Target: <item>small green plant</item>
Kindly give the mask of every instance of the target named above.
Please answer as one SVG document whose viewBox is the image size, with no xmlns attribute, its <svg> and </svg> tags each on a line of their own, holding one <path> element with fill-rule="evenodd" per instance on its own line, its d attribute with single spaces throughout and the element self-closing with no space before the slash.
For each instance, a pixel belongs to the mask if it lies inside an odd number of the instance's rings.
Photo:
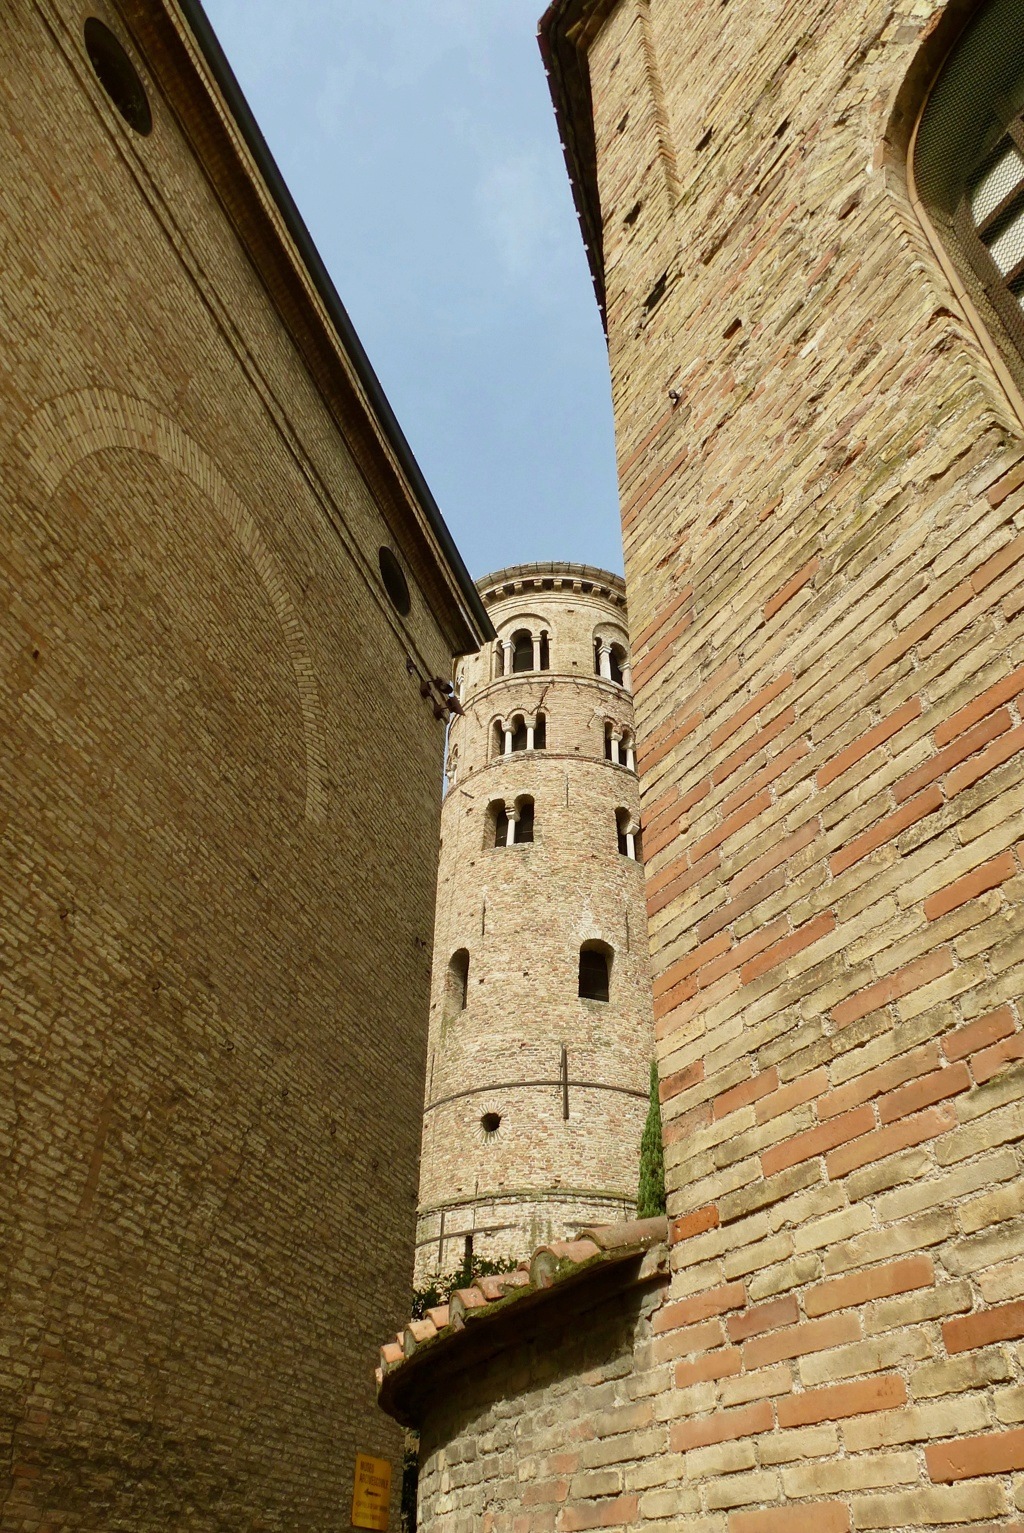
<svg viewBox="0 0 1024 1533">
<path fill-rule="evenodd" d="M 650 1218 L 666 1213 L 666 1202 L 661 1112 L 658 1085 L 657 1063 L 652 1060 L 650 1076 L 650 1103 L 641 1141 L 637 1213 L 638 1218 Z"/>
<path fill-rule="evenodd" d="M 518 1264 L 513 1258 L 490 1259 L 474 1255 L 469 1257 L 456 1272 L 437 1276 L 425 1287 L 412 1290 L 412 1318 L 422 1318 L 428 1309 L 448 1303 L 452 1293 L 457 1289 L 469 1286 L 477 1277 L 499 1274 L 514 1270 Z"/>
</svg>

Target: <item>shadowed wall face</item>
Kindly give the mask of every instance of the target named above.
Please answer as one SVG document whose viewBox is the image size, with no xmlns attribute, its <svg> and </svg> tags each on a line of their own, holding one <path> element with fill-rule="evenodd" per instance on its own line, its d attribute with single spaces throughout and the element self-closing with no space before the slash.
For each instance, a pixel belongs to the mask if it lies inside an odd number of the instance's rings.
<svg viewBox="0 0 1024 1533">
<path fill-rule="evenodd" d="M 0 738 L 4 1000 L 0 1117 L 4 1267 L 0 1415 L 12 1473 L 0 1480 L 0 1527 L 86 1529 L 347 1527 L 355 1449 L 397 1459 L 401 1440 L 374 1408 L 372 1366 L 381 1327 L 407 1313 L 428 994 L 443 730 L 418 682 L 450 668 L 452 624 L 437 616 L 442 567 L 424 559 L 350 445 L 377 425 L 332 417 L 325 378 L 315 381 L 262 280 L 222 210 L 226 169 L 197 161 L 175 113 L 202 139 L 200 104 L 209 87 L 180 66 L 161 6 L 133 7 L 134 20 L 155 49 L 147 64 L 117 12 L 101 12 L 134 55 L 152 112 L 152 133 L 134 132 L 108 97 L 85 53 L 79 7 L 25 5 L 5 18 L 1 43 L 5 237 L 0 407 L 3 492 Z M 382 587 L 377 550 L 393 545 L 412 593 L 404 619 Z"/>
<path fill-rule="evenodd" d="M 582 190 L 600 210 L 619 455 L 673 1267 L 662 1345 L 673 1362 L 670 1441 L 696 1482 L 664 1504 L 708 1533 L 911 1528 L 1019 1517 L 1024 1443 L 1019 1427 L 1024 1241 L 1021 1213 L 1022 984 L 1020 814 L 1024 801 L 1024 464 L 1010 368 L 999 373 L 956 292 L 956 277 L 915 210 L 905 165 L 886 137 L 906 144 L 931 76 L 954 38 L 937 4 L 897 13 L 873 0 L 835 0 L 809 7 L 635 0 L 567 4 L 554 24 L 563 60 L 574 37 L 587 51 L 598 177 Z M 972 209 L 995 266 L 1014 212 Z M 562 100 L 568 142 L 586 142 L 581 94 Z"/>
</svg>

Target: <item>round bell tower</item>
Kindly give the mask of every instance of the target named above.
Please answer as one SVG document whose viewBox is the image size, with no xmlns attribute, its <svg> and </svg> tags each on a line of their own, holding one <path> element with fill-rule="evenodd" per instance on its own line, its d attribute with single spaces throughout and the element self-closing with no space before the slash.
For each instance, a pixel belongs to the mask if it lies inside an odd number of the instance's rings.
<svg viewBox="0 0 1024 1533">
<path fill-rule="evenodd" d="M 580 1225 L 628 1217 L 634 1207 L 653 1038 L 626 603 L 622 578 L 587 566 L 554 563 L 515 566 L 477 582 L 498 636 L 496 644 L 458 663 L 455 693 L 463 710 L 450 731 L 442 828 L 417 1238 L 416 1281 L 457 1268 L 467 1255 L 523 1257 L 546 1240 L 568 1236 Z"/>
</svg>

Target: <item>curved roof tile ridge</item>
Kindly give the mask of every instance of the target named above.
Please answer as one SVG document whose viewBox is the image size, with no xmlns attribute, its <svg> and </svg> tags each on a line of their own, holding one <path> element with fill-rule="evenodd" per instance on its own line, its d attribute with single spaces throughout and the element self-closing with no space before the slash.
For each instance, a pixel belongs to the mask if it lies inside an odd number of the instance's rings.
<svg viewBox="0 0 1024 1533">
<path fill-rule="evenodd" d="M 460 1345 L 459 1336 L 469 1328 L 474 1332 L 493 1315 L 505 1312 L 508 1306 L 531 1298 L 542 1301 L 549 1292 L 586 1276 L 591 1269 L 603 1271 L 638 1257 L 666 1243 L 668 1231 L 666 1216 L 583 1228 L 574 1240 L 556 1241 L 540 1246 L 511 1272 L 478 1277 L 471 1284 L 453 1292 L 448 1304 L 432 1307 L 421 1319 L 411 1319 L 393 1340 L 382 1346 L 376 1376 L 381 1407 L 400 1420 L 410 1420 L 398 1398 L 404 1379 L 428 1366 L 428 1358 Z M 662 1269 L 659 1261 L 654 1263 L 651 1274 Z"/>
</svg>

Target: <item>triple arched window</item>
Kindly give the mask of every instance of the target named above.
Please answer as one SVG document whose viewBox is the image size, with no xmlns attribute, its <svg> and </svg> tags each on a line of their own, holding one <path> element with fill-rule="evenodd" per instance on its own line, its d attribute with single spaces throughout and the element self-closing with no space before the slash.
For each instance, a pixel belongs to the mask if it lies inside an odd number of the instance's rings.
<svg viewBox="0 0 1024 1533">
<path fill-rule="evenodd" d="M 509 756 L 516 752 L 546 749 L 547 744 L 546 731 L 547 715 L 539 710 L 535 715 L 515 713 L 507 719 L 495 720 L 492 727 L 492 755 L 497 756 Z"/>
<path fill-rule="evenodd" d="M 546 671 L 550 669 L 550 635 L 547 629 L 539 626 L 535 628 L 525 626 L 496 641 L 494 655 L 494 677 L 513 674 Z"/>
</svg>

